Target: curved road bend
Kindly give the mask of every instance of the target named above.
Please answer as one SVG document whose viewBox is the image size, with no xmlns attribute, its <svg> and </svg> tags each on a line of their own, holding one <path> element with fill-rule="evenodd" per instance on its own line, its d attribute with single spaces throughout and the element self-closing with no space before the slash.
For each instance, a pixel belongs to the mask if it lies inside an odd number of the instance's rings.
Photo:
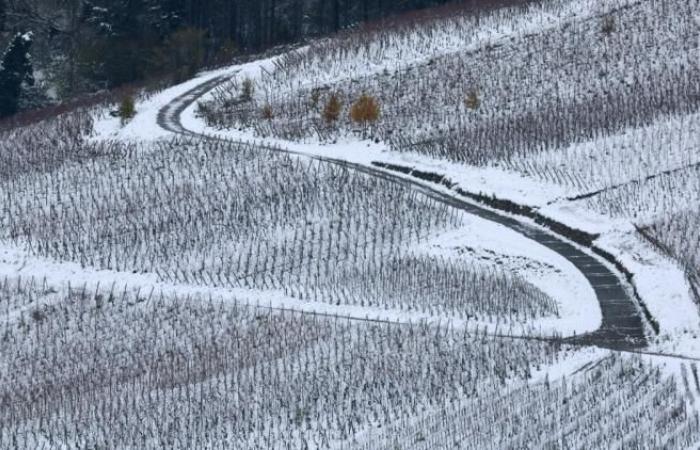
<svg viewBox="0 0 700 450">
<path fill-rule="evenodd" d="M 360 172 L 406 186 L 447 205 L 507 227 L 556 252 L 572 263 L 586 278 L 594 290 L 600 305 L 602 316 L 601 327 L 596 331 L 564 340 L 569 343 L 583 345 L 591 345 L 618 350 L 636 350 L 646 347 L 647 341 L 644 322 L 640 310 L 619 276 L 600 260 L 586 253 L 563 238 L 535 226 L 517 220 L 507 215 L 477 205 L 445 193 L 422 181 L 409 179 L 380 169 L 331 158 L 327 158 L 271 147 L 265 147 L 270 150 L 292 154 L 346 167 Z M 222 138 L 196 133 L 185 128 L 181 121 L 181 115 L 187 108 L 208 92 L 231 76 L 228 75 L 214 78 L 199 85 L 178 97 L 159 111 L 157 122 L 159 126 L 174 133 L 205 139 L 223 140 Z"/>
</svg>

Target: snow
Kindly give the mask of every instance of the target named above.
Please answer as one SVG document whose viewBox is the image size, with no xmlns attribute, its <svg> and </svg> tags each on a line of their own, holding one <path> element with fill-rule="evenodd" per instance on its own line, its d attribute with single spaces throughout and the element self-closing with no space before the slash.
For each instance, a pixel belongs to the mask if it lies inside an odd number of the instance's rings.
<svg viewBox="0 0 700 450">
<path fill-rule="evenodd" d="M 592 325 L 591 330 L 598 326 L 586 318 L 580 324 L 573 320 L 546 318 L 524 326 L 503 324 L 445 317 L 428 313 L 403 311 L 376 307 L 332 304 L 301 300 L 287 296 L 281 291 L 238 288 L 221 288 L 160 282 L 155 274 L 143 274 L 84 268 L 77 263 L 59 262 L 46 258 L 31 256 L 19 248 L 4 244 L 0 248 L 0 279 L 34 279 L 55 288 L 64 288 L 68 286 L 93 292 L 99 289 L 106 293 L 113 289 L 117 291 L 140 292 L 145 295 L 150 292 L 179 297 L 210 297 L 238 303 L 267 307 L 277 310 L 291 310 L 361 320 L 385 321 L 395 323 L 416 323 L 449 324 L 454 329 L 462 329 L 516 337 L 546 337 L 563 330 L 583 330 L 582 325 Z"/>
<path fill-rule="evenodd" d="M 258 139 L 249 131 L 212 130 L 196 115 L 194 108 L 189 108 L 181 115 L 185 128 L 198 133 L 280 147 L 305 155 L 339 159 L 369 166 L 376 161 L 411 167 L 447 176 L 464 191 L 494 196 L 537 208 L 540 213 L 578 229 L 601 236 L 595 244 L 619 258 L 634 275 L 634 282 L 643 301 L 660 325 L 661 333 L 659 341 L 667 340 L 690 333 L 700 334 L 700 322 L 682 270 L 669 260 L 632 235 L 634 227 L 630 220 L 609 218 L 591 211 L 579 204 L 563 200 L 568 194 L 567 189 L 561 186 L 542 182 L 515 172 L 494 167 L 484 168 L 469 167 L 416 154 L 391 152 L 384 144 L 346 140 L 334 144 L 296 143 L 272 139 Z M 553 287 L 557 283 L 552 283 L 549 289 L 542 289 L 559 300 L 564 311 L 577 318 L 577 309 L 573 302 L 567 302 L 566 290 Z M 540 288 L 554 279 L 539 280 L 535 277 L 531 280 Z M 489 245 L 499 239 L 490 239 Z"/>
<path fill-rule="evenodd" d="M 519 275 L 557 301 L 561 318 L 545 318 L 531 321 L 532 325 L 537 328 L 556 331 L 565 335 L 580 334 L 598 329 L 601 322 L 601 312 L 594 291 L 583 275 L 577 270 L 573 264 L 557 253 L 532 241 L 520 234 L 506 227 L 472 215 L 467 215 L 465 226 L 457 230 L 446 233 L 424 245 L 422 250 L 440 255 L 461 254 L 468 248 L 471 259 L 483 264 L 490 264 Z"/>
<path fill-rule="evenodd" d="M 687 280 L 683 273 L 677 265 L 654 250 L 650 245 L 633 234 L 616 231 L 608 233 L 600 238 L 598 242 L 601 247 L 609 251 L 621 261 L 634 275 L 634 282 L 645 300 L 650 299 L 646 303 L 653 317 L 661 324 L 663 334 L 659 338 L 660 344 L 671 336 L 698 335 L 700 328 L 700 316 L 697 308 L 689 294 L 690 288 Z"/>
<path fill-rule="evenodd" d="M 582 274 L 568 261 L 553 251 L 544 247 L 505 227 L 477 217 L 469 217 L 464 228 L 430 242 L 428 251 L 452 252 L 458 249 L 471 248 L 482 258 L 488 253 L 492 264 L 500 264 L 505 268 L 524 277 L 558 303 L 561 317 L 541 318 L 530 323 L 537 334 L 550 335 L 557 333 L 564 335 L 580 334 L 597 329 L 601 321 L 601 313 L 593 289 Z M 394 155 L 382 143 L 345 141 L 332 145 L 310 144 L 298 144 L 272 139 L 260 140 L 247 131 L 218 131 L 209 129 L 196 115 L 196 104 L 186 109 L 182 116 L 183 125 L 189 130 L 226 138 L 282 147 L 303 155 L 333 158 L 369 166 L 375 161 L 415 165 L 425 169 L 445 171 L 453 175 L 460 185 L 474 183 L 486 187 L 501 180 L 500 189 L 507 189 L 509 181 L 498 168 L 485 171 L 477 169 L 466 170 L 463 166 L 434 161 L 432 166 L 425 156 L 411 160 L 406 154 Z M 271 66 L 273 59 L 268 59 L 258 63 L 251 63 L 204 74 L 191 81 L 167 90 L 138 105 L 138 113 L 130 123 L 123 128 L 113 125 L 119 120 L 110 118 L 97 122 L 100 132 L 94 138 L 146 141 L 166 137 L 169 133 L 157 127 L 156 120 L 158 111 L 178 96 L 201 84 L 221 75 L 235 74 L 240 77 L 254 77 Z M 262 301 L 266 304 L 358 317 L 368 317 L 402 321 L 435 320 L 431 316 L 365 308 L 316 304 L 275 296 L 273 300 L 267 292 Z M 551 199 L 551 189 L 541 187 L 529 179 L 519 177 L 523 184 L 516 191 L 520 195 L 519 200 Z M 478 325 L 480 329 L 488 328 L 494 330 L 492 325 L 472 322 L 469 326 Z M 446 187 L 443 192 L 454 194 Z"/>
<path fill-rule="evenodd" d="M 515 172 L 493 167 L 483 168 L 471 167 L 415 154 L 391 152 L 385 145 L 366 141 L 362 142 L 346 140 L 334 144 L 296 143 L 273 139 L 257 139 L 251 131 L 215 130 L 207 127 L 196 115 L 194 108 L 189 108 L 183 113 L 182 120 L 185 128 L 195 132 L 283 148 L 306 155 L 338 159 L 366 165 L 376 161 L 410 167 L 444 175 L 455 183 L 455 187 L 468 192 L 491 195 L 536 208 L 538 212 L 577 229 L 602 236 L 595 242 L 598 247 L 615 255 L 634 275 L 634 282 L 643 301 L 660 325 L 661 331 L 660 341 L 667 340 L 690 333 L 700 334 L 700 322 L 697 309 L 690 294 L 683 270 L 665 256 L 661 255 L 639 239 L 633 236 L 634 226 L 629 220 L 612 218 L 590 211 L 581 204 L 564 200 L 569 192 L 562 186 L 542 182 Z M 533 278 L 539 288 L 551 282 L 550 290 L 542 289 L 559 300 L 564 310 L 577 317 L 577 307 L 563 299 L 569 298 L 566 289 L 560 290 L 554 287 L 554 278 L 539 280 Z M 498 240 L 497 235 L 488 241 L 490 245 Z"/>
<path fill-rule="evenodd" d="M 700 113 L 664 115 L 645 126 L 628 128 L 616 134 L 603 136 L 593 140 L 522 157 L 516 157 L 512 164 L 519 172 L 534 171 L 533 176 L 541 179 L 543 174 L 554 168 L 563 175 L 562 180 L 566 185 L 566 196 L 571 197 L 593 191 L 623 184 L 665 171 L 669 171 L 691 166 L 700 162 L 700 148 L 697 141 L 700 127 Z"/>
<path fill-rule="evenodd" d="M 219 288 L 161 282 L 156 275 L 101 270 L 29 255 L 24 249 L 0 243 L 0 277 L 45 279 L 50 286 L 108 290 L 151 291 L 181 297 L 209 296 L 234 302 L 364 320 L 368 319 L 401 323 L 449 323 L 452 328 L 524 337 L 580 334 L 597 329 L 601 321 L 601 313 L 594 291 L 584 276 L 564 257 L 509 228 L 475 216 L 466 215 L 460 228 L 429 239 L 412 250 L 437 255 L 467 257 L 479 264 L 503 268 L 524 278 L 559 303 L 560 317 L 547 317 L 533 320 L 526 326 L 509 326 L 424 313 L 362 306 L 338 305 L 295 299 L 275 290 Z M 700 359 L 700 317 L 697 306 L 690 297 L 688 283 L 681 268 L 636 235 L 634 226 L 628 218 L 611 218 L 591 210 L 582 202 L 566 201 L 573 189 L 499 167 L 476 168 L 409 153 L 394 153 L 381 143 L 347 139 L 334 144 L 298 143 L 256 137 L 249 131 L 210 129 L 196 116 L 196 104 L 188 108 L 181 117 L 185 128 L 194 132 L 221 138 L 252 142 L 264 146 L 276 146 L 294 152 L 302 157 L 337 159 L 369 167 L 378 162 L 400 165 L 443 175 L 454 182 L 454 187 L 436 186 L 426 182 L 418 182 L 457 197 L 456 189 L 505 199 L 534 208 L 540 213 L 575 228 L 600 236 L 594 244 L 610 253 L 632 273 L 635 286 L 655 320 L 660 324 L 661 332 L 652 343 L 652 350 Z M 203 83 L 222 76 L 259 78 L 273 67 L 275 58 L 210 71 L 139 102 L 136 117 L 123 127 L 118 118 L 97 114 L 93 139 L 150 142 L 173 137 L 157 125 L 158 113 L 176 98 Z M 584 371 L 610 352 L 596 348 L 582 348 L 567 352 L 561 360 L 535 371 L 530 383 L 551 382 Z M 644 354 L 644 360 L 662 368 L 664 374 L 674 376 L 682 390 L 681 375 L 690 362 L 671 356 Z M 545 27 L 560 19 L 539 14 L 539 22 L 523 23 L 517 28 L 476 36 L 475 41 L 488 41 L 517 32 L 526 32 Z M 599 142 L 595 141 L 566 150 L 586 159 Z M 571 16 L 587 12 L 579 10 L 591 2 L 568 2 Z M 29 305 L 0 318 L 8 322 L 35 305 Z M 700 409 L 694 393 L 689 392 L 688 403 Z M 414 417 L 417 424 L 421 417 L 435 411 L 426 410 Z M 620 158 L 634 154 L 635 148 L 627 148 Z M 59 298 L 50 295 L 41 300 L 49 303 Z M 537 226 L 530 219 L 517 218 L 531 226 Z M 622 142 L 626 135 L 612 137 Z M 366 70 L 379 70 L 377 65 Z M 542 158 L 558 156 L 553 153 Z"/>
<path fill-rule="evenodd" d="M 577 349 L 567 353 L 564 357 L 548 365 L 532 371 L 530 379 L 524 382 L 530 386 L 547 382 L 553 383 L 561 380 L 583 371 L 609 355 L 609 351 L 590 347 Z M 448 408 L 442 407 L 427 408 L 408 420 L 408 427 L 420 429 L 422 420 L 437 415 L 458 415 L 461 409 L 475 402 L 475 398 L 466 397 L 452 404 Z M 369 425 L 354 434 L 353 439 L 359 442 L 374 442 L 375 436 L 372 435 L 392 426 L 385 424 L 381 427 Z M 517 389 L 522 386 L 523 381 L 507 380 L 503 392 L 513 389 Z M 347 440 L 339 440 L 331 443 L 329 448 L 341 450 L 346 448 Z"/>
<path fill-rule="evenodd" d="M 258 76 L 263 67 L 270 67 L 272 59 L 258 61 L 238 66 L 228 67 L 212 71 L 203 72 L 191 80 L 169 88 L 140 102 L 136 105 L 137 113 L 133 119 L 123 127 L 120 118 L 100 115 L 96 118 L 93 139 L 100 140 L 120 140 L 144 142 L 152 141 L 172 136 L 172 134 L 157 125 L 158 112 L 175 98 L 196 87 L 200 84 L 221 76 L 232 76 L 237 73 Z"/>
<path fill-rule="evenodd" d="M 601 349 L 588 347 L 580 349 L 573 353 L 569 354 L 566 358 L 532 372 L 532 377 L 530 384 L 542 383 L 549 379 L 550 383 L 561 379 L 565 377 L 569 377 L 573 374 L 583 371 L 593 363 L 609 355 L 609 352 Z"/>
<path fill-rule="evenodd" d="M 391 35 L 376 42 L 370 41 L 360 52 L 348 51 L 330 61 L 324 61 L 316 66 L 304 66 L 302 71 L 295 67 L 296 73 L 286 74 L 290 81 L 285 81 L 285 88 L 321 86 L 350 78 L 357 78 L 380 73 L 386 70 L 393 71 L 456 52 L 473 51 L 489 45 L 494 47 L 511 39 L 533 34 L 551 29 L 592 14 L 600 14 L 635 3 L 636 0 L 613 0 L 602 3 L 597 0 L 574 1 L 568 0 L 558 0 L 544 4 L 532 3 L 519 8 L 505 8 L 494 13 L 478 19 L 455 17 L 454 22 L 446 21 L 424 33 L 407 33 L 398 37 Z M 279 89 L 272 73 L 271 80 L 267 80 L 269 89 Z M 306 52 L 312 49 L 307 46 L 296 52 Z M 462 20 L 470 26 L 466 27 L 458 25 Z M 503 17 L 511 19 L 504 22 Z"/>
<path fill-rule="evenodd" d="M 575 228 L 601 236 L 594 244 L 617 257 L 634 276 L 633 281 L 643 301 L 659 324 L 661 332 L 655 345 L 670 348 L 667 342 L 676 342 L 684 336 L 700 335 L 700 323 L 697 309 L 692 300 L 681 268 L 635 236 L 633 224 L 626 218 L 615 219 L 592 211 L 581 202 L 566 202 L 566 197 L 572 194 L 571 188 L 546 182 L 502 167 L 476 168 L 409 153 L 394 153 L 381 143 L 345 139 L 334 144 L 300 143 L 258 138 L 250 131 L 209 129 L 196 114 L 196 105 L 192 105 L 182 114 L 182 124 L 189 130 L 223 138 L 279 147 L 306 156 L 336 159 L 369 166 L 375 161 L 416 168 L 446 176 L 464 191 L 491 195 L 535 208 L 540 213 Z M 599 309 L 591 306 L 590 286 L 586 289 L 579 273 L 568 263 L 535 243 L 513 236 L 517 234 L 480 222 L 475 218 L 468 227 L 469 233 L 447 236 L 452 251 L 461 245 L 474 248 L 482 257 L 487 249 L 503 256 L 512 270 L 527 274 L 528 279 L 559 302 L 564 318 L 556 323 L 543 324 L 543 329 L 557 328 L 561 331 L 569 332 L 594 328 L 599 321 Z M 247 77 L 257 80 L 269 79 L 276 57 L 202 74 L 193 80 L 165 91 L 138 105 L 138 115 L 123 129 L 115 118 L 97 121 L 99 139 L 111 138 L 148 141 L 170 136 L 156 125 L 156 118 L 159 110 L 177 96 L 202 83 L 221 75 Z M 452 43 L 429 51 L 399 58 L 391 52 L 383 53 L 381 59 L 354 69 L 336 70 L 343 61 L 332 62 L 333 71 L 323 74 L 305 74 L 298 83 L 316 85 L 344 78 L 362 76 L 389 68 L 394 69 L 437 54 L 449 53 L 453 44 L 463 50 L 466 43 L 455 38 Z M 512 30 L 494 29 L 474 38 L 472 44 L 509 38 L 513 33 L 531 33 L 551 26 L 564 15 L 572 19 L 585 15 L 604 13 L 599 2 L 596 9 L 586 2 L 562 2 L 555 17 L 547 18 L 544 10 L 536 11 L 537 21 L 518 22 Z M 513 263 L 515 256 L 525 254 L 533 261 L 547 262 L 557 270 L 528 271 Z M 580 144 L 566 151 L 586 158 L 593 144 Z M 634 130 L 629 130 L 611 139 L 613 145 L 636 135 Z M 605 3 L 605 10 L 632 3 L 627 1 Z M 612 155 L 617 160 L 625 155 Z"/>
</svg>

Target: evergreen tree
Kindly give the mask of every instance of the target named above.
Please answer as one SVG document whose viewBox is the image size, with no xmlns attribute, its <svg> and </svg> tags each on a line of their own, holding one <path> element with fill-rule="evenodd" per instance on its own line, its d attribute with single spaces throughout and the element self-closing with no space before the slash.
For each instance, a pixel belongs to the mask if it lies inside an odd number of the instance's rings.
<svg viewBox="0 0 700 450">
<path fill-rule="evenodd" d="M 150 29 L 156 30 L 161 38 L 165 38 L 180 28 L 183 24 L 183 20 L 185 16 L 185 8 L 182 0 L 147 0 L 146 4 L 147 8 L 147 14 L 145 19 Z"/>
<path fill-rule="evenodd" d="M 7 9 L 6 0 L 0 0 L 0 33 L 4 32 L 7 18 Z"/>
<path fill-rule="evenodd" d="M 146 2 L 142 0 L 97 0 L 88 4 L 86 10 L 86 22 L 93 24 L 101 35 L 106 37 L 121 38 L 136 38 L 140 36 L 147 25 L 145 21 L 147 6 Z"/>
<path fill-rule="evenodd" d="M 147 21 L 148 3 L 144 0 L 97 0 L 87 5 L 85 22 L 91 24 L 96 34 L 93 39 L 85 43 L 81 51 L 81 65 L 83 73 L 88 77 L 110 88 L 144 78 L 148 71 L 148 65 L 156 31 Z"/>
<path fill-rule="evenodd" d="M 0 69 L 0 118 L 14 114 L 18 111 L 19 100 L 22 93 L 22 87 L 25 82 L 29 85 L 34 85 L 33 70 L 29 51 L 32 44 L 32 37 L 31 33 L 19 34 L 16 35 L 3 57 Z"/>
</svg>

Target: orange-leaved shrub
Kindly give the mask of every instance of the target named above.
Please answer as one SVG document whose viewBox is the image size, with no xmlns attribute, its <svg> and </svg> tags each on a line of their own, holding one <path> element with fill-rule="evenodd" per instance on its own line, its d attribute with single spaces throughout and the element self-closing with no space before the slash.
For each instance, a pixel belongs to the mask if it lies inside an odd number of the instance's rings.
<svg viewBox="0 0 700 450">
<path fill-rule="evenodd" d="M 326 103 L 324 107 L 322 115 L 324 120 L 327 124 L 331 124 L 335 123 L 339 119 L 343 106 L 340 96 L 336 93 L 332 93 Z"/>
<path fill-rule="evenodd" d="M 359 124 L 366 125 L 376 122 L 379 118 L 381 113 L 379 102 L 374 97 L 367 94 L 362 94 L 362 96 L 355 102 L 353 104 L 350 111 L 350 117 L 352 121 Z"/>
</svg>

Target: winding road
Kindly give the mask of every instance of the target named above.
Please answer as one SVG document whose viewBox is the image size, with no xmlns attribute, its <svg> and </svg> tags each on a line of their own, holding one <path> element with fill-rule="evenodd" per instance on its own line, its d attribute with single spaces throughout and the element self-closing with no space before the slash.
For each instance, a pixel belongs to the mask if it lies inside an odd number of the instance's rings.
<svg viewBox="0 0 700 450">
<path fill-rule="evenodd" d="M 602 314 L 602 322 L 599 329 L 591 333 L 564 339 L 568 343 L 582 345 L 591 345 L 618 350 L 635 351 L 647 346 L 647 331 L 649 327 L 645 321 L 640 307 L 631 292 L 631 288 L 623 279 L 598 257 L 585 252 L 565 238 L 543 228 L 515 219 L 512 215 L 475 204 L 456 194 L 446 193 L 436 184 L 403 176 L 382 168 L 366 166 L 341 160 L 271 147 L 264 147 L 269 150 L 297 155 L 335 165 L 343 166 L 368 175 L 378 177 L 413 189 L 441 203 L 507 227 L 535 242 L 552 250 L 568 260 L 581 272 L 591 285 L 599 301 Z M 185 128 L 181 119 L 182 113 L 199 99 L 231 76 L 227 75 L 213 78 L 202 83 L 174 99 L 159 111 L 157 121 L 159 126 L 166 130 L 177 134 L 212 140 L 223 140 L 223 138 L 194 132 Z"/>
</svg>

